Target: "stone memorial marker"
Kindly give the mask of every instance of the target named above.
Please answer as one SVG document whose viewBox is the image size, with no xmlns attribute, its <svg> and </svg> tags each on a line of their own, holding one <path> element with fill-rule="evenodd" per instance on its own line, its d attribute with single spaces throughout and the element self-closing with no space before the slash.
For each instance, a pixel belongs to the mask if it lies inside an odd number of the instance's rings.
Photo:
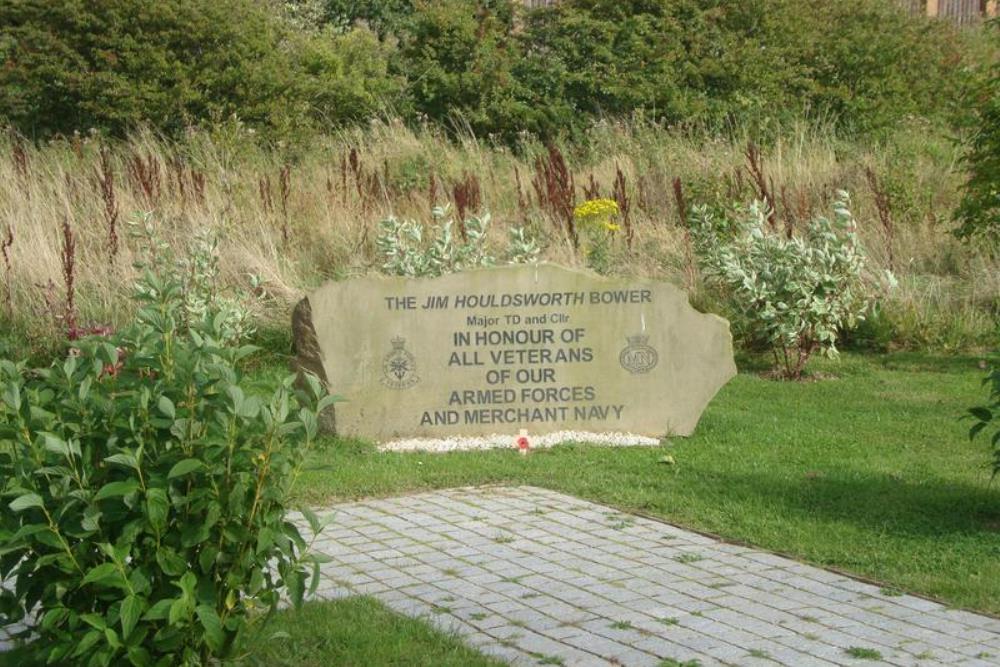
<svg viewBox="0 0 1000 667">
<path fill-rule="evenodd" d="M 611 279 L 546 263 L 482 269 L 430 279 L 410 279 L 375 276 L 325 284 L 297 306 L 293 319 L 298 368 L 313 371 L 346 401 L 336 404 L 332 422 L 338 434 L 382 441 L 404 438 L 445 438 L 517 433 L 522 429 L 533 435 L 569 430 L 597 433 L 628 433 L 649 436 L 690 435 L 709 400 L 736 373 L 728 321 L 691 308 L 685 293 L 670 284 L 641 279 Z"/>
</svg>

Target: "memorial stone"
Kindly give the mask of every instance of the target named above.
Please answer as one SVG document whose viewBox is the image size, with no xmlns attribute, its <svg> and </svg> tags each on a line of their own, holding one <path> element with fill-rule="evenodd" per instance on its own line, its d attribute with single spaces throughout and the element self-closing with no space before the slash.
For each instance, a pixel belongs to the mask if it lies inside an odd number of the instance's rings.
<svg viewBox="0 0 1000 667">
<path fill-rule="evenodd" d="M 298 369 L 314 372 L 343 400 L 324 423 L 341 435 L 384 441 L 405 438 L 446 438 L 526 432 L 535 435 L 567 430 L 597 433 L 626 433 L 649 436 L 690 435 L 709 401 L 736 372 L 728 321 L 692 309 L 684 292 L 669 284 L 640 278 L 609 278 L 548 263 L 482 269 L 430 279 L 368 277 L 326 284 L 298 304 L 293 320 Z"/>
</svg>

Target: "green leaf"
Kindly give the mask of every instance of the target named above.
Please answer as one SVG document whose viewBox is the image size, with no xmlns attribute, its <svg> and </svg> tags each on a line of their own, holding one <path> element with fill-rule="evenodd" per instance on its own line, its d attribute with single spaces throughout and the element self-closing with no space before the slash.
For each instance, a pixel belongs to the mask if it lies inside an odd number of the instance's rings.
<svg viewBox="0 0 1000 667">
<path fill-rule="evenodd" d="M 103 500 L 109 498 L 126 496 L 138 490 L 140 484 L 135 480 L 122 481 L 112 482 L 105 485 L 98 491 L 94 498 L 95 501 Z"/>
<path fill-rule="evenodd" d="M 321 414 L 324 410 L 338 402 L 344 402 L 345 399 L 336 395 L 326 395 L 318 403 L 316 412 Z"/>
<path fill-rule="evenodd" d="M 42 432 L 40 434 L 44 441 L 44 448 L 48 451 L 62 455 L 68 458 L 70 457 L 70 448 L 67 442 L 52 433 Z"/>
<path fill-rule="evenodd" d="M 142 616 L 143 620 L 150 621 L 164 620 L 168 618 L 169 612 L 173 603 L 178 600 L 174 598 L 170 598 L 160 600 L 150 607 L 148 611 Z"/>
<path fill-rule="evenodd" d="M 171 419 L 176 419 L 176 411 L 174 403 L 165 395 L 161 395 L 157 402 L 157 408 L 161 413 Z"/>
<path fill-rule="evenodd" d="M 972 416 L 981 421 L 985 422 L 989 422 L 993 419 L 993 415 L 992 411 L 985 407 L 977 407 L 969 409 L 969 412 Z"/>
<path fill-rule="evenodd" d="M 147 517 L 152 527 L 156 534 L 162 534 L 166 528 L 170 505 L 165 490 L 160 488 L 147 489 L 146 500 L 146 507 Z"/>
<path fill-rule="evenodd" d="M 104 630 L 105 639 L 106 638 L 108 643 L 111 647 L 116 649 L 121 647 L 122 645 L 116 632 L 111 628 L 109 627 Z"/>
<path fill-rule="evenodd" d="M 103 636 L 102 632 L 98 630 L 91 630 L 85 634 L 78 644 L 72 655 L 74 657 L 84 656 Z"/>
<path fill-rule="evenodd" d="M 190 474 L 205 467 L 202 462 L 196 459 L 184 459 L 173 466 L 168 474 L 168 479 L 173 479 Z"/>
<path fill-rule="evenodd" d="M 81 583 L 82 585 L 95 584 L 108 587 L 125 588 L 125 583 L 117 567 L 114 563 L 105 563 L 95 567 L 88 571 Z"/>
<path fill-rule="evenodd" d="M 217 653 L 223 649 L 225 644 L 225 634 L 220 617 L 214 608 L 207 605 L 199 605 L 196 610 L 197 615 L 205 632 L 205 641 L 212 650 Z"/>
<path fill-rule="evenodd" d="M 122 629 L 122 637 L 127 638 L 131 634 L 142 614 L 145 604 L 143 599 L 135 595 L 128 595 L 122 603 L 120 613 Z"/>
<path fill-rule="evenodd" d="M 167 620 L 170 625 L 176 625 L 187 618 L 191 612 L 194 602 L 183 597 L 175 600 L 170 606 Z"/>
<path fill-rule="evenodd" d="M 320 533 L 323 527 L 320 519 L 313 511 L 307 508 L 303 507 L 300 511 L 307 521 L 314 535 Z"/>
<path fill-rule="evenodd" d="M 69 614 L 69 609 L 62 607 L 55 607 L 46 612 L 42 618 L 40 625 L 44 630 L 50 631 L 64 621 Z"/>
<path fill-rule="evenodd" d="M 78 390 L 78 396 L 81 401 L 85 401 L 90 391 L 92 384 L 93 376 L 87 376 L 81 384 Z"/>
<path fill-rule="evenodd" d="M 183 593 L 183 597 L 193 601 L 195 598 L 195 593 L 197 585 L 197 576 L 191 571 L 185 573 L 175 585 L 181 589 Z"/>
<path fill-rule="evenodd" d="M 1 402 L 9 406 L 15 412 L 20 411 L 22 404 L 20 389 L 19 385 L 15 383 L 8 383 L 0 395 L 0 402 Z"/>
<path fill-rule="evenodd" d="M 140 646 L 132 646 L 128 648 L 127 656 L 130 662 L 133 667 L 146 667 L 151 664 L 152 660 L 151 656 L 148 650 Z"/>
<path fill-rule="evenodd" d="M 44 508 L 44 504 L 42 498 L 37 494 L 33 493 L 29 493 L 18 497 L 7 506 L 14 512 L 20 512 L 26 509 L 35 507 L 40 508 Z"/>
<path fill-rule="evenodd" d="M 84 510 L 81 525 L 84 530 L 90 532 L 96 532 L 99 528 L 100 520 L 103 514 L 97 505 L 90 505 Z"/>
<path fill-rule="evenodd" d="M 287 573 L 284 577 L 290 599 L 295 609 L 302 607 L 305 593 L 305 578 L 303 572 L 293 569 Z"/>
<path fill-rule="evenodd" d="M 138 469 L 139 465 L 135 455 L 129 452 L 123 452 L 109 456 L 104 459 L 105 462 L 133 469 Z"/>
<path fill-rule="evenodd" d="M 170 576 L 180 576 L 189 569 L 186 561 L 174 551 L 168 548 L 162 548 L 157 551 L 155 558 L 157 563 L 163 572 Z"/>
</svg>

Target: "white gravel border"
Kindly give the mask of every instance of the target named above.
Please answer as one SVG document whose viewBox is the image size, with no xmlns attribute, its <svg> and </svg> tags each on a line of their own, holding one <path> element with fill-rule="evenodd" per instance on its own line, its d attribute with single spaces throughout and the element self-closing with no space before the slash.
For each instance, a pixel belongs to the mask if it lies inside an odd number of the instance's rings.
<svg viewBox="0 0 1000 667">
<path fill-rule="evenodd" d="M 403 452 L 420 451 L 434 453 L 496 449 L 518 449 L 517 441 L 520 435 L 514 434 L 494 434 L 486 437 L 458 437 L 443 439 L 404 439 L 381 443 L 377 448 L 384 452 Z M 530 449 L 546 448 L 569 442 L 576 442 L 617 447 L 638 446 L 656 446 L 660 444 L 659 439 L 627 433 L 597 433 L 577 431 L 560 431 L 542 435 L 527 435 Z"/>
</svg>

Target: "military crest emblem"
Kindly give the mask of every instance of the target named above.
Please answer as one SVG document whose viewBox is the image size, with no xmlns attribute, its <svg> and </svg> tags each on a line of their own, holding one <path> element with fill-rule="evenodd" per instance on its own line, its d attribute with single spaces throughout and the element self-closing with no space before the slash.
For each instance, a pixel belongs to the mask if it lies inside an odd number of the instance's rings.
<svg viewBox="0 0 1000 667">
<path fill-rule="evenodd" d="M 417 384 L 420 378 L 417 374 L 415 357 L 405 349 L 405 339 L 398 336 L 391 340 L 392 348 L 383 361 L 383 376 L 382 383 L 386 386 L 393 389 L 407 389 Z"/>
<path fill-rule="evenodd" d="M 657 366 L 659 359 L 657 351 L 648 344 L 649 336 L 640 334 L 627 337 L 628 344 L 620 353 L 619 359 L 621 367 L 635 375 L 646 374 Z"/>
</svg>

